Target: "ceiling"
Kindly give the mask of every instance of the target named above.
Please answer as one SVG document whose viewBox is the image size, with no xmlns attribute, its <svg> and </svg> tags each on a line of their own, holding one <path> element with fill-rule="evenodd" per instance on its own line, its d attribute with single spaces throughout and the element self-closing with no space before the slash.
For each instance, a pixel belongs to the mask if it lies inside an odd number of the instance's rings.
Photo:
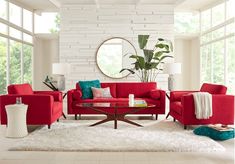
<svg viewBox="0 0 235 164">
<path fill-rule="evenodd" d="M 59 7 L 63 4 L 91 4 L 99 6 L 99 5 L 108 4 L 130 4 L 134 5 L 149 4 L 173 4 L 175 5 L 175 9 L 179 11 L 191 11 L 200 10 L 200 9 L 205 7 L 212 3 L 215 3 L 220 0 L 10 0 L 21 4 L 29 8 L 35 9 L 36 10 L 51 11 L 58 10 Z"/>
</svg>

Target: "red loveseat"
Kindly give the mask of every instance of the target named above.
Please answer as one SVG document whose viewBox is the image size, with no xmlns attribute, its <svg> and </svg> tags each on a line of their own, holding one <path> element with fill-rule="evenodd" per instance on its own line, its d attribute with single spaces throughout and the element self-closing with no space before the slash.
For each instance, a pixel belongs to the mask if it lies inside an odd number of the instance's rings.
<svg viewBox="0 0 235 164">
<path fill-rule="evenodd" d="M 73 114 L 75 115 L 75 119 L 77 119 L 77 115 L 81 116 L 81 114 L 100 114 L 89 108 L 80 107 L 76 104 L 80 103 L 99 102 L 128 102 L 128 98 L 129 94 L 134 94 L 136 100 L 137 99 L 144 99 L 146 102 L 151 103 L 156 105 L 155 107 L 149 108 L 144 109 L 134 114 L 155 114 L 157 119 L 158 114 L 165 114 L 165 91 L 157 89 L 157 84 L 154 82 L 145 83 L 139 82 L 117 82 L 115 83 L 101 83 L 101 88 L 110 87 L 110 91 L 113 98 L 82 99 L 82 93 L 78 83 L 77 85 L 76 83 L 76 89 L 71 89 L 73 90 L 68 91 L 68 97 L 67 95 L 68 103 L 67 101 L 68 109 L 68 114 Z M 119 107 L 119 112 L 124 112 L 129 109 L 124 108 L 120 109 Z M 102 110 L 107 110 L 108 113 L 109 111 L 110 110 L 106 108 Z"/>
<path fill-rule="evenodd" d="M 186 129 L 188 124 L 189 125 L 193 125 L 212 124 L 219 124 L 230 125 L 234 124 L 234 96 L 230 95 L 226 95 L 227 88 L 225 86 L 221 85 L 212 84 L 204 83 L 201 88 L 200 91 L 203 92 L 207 92 L 211 94 L 212 94 L 212 106 L 213 116 L 208 119 L 196 119 L 194 103 L 193 95 L 189 93 L 198 92 L 198 91 L 174 91 L 170 93 L 170 113 L 169 113 L 174 119 L 174 121 L 177 120 L 184 125 L 184 129 Z"/>
<path fill-rule="evenodd" d="M 16 97 L 21 97 L 22 99 L 22 103 L 26 104 L 28 105 L 27 116 L 27 125 L 48 125 L 48 128 L 50 128 L 50 125 L 61 117 L 62 113 L 63 106 L 62 97 L 62 93 L 58 91 L 33 91 L 30 85 L 28 84 L 15 84 L 17 85 L 12 85 L 8 86 L 8 93 L 9 94 L 0 96 L 0 102 L 1 120 L 1 124 L 7 124 L 7 116 L 5 106 L 9 104 L 15 104 L 16 102 Z"/>
</svg>

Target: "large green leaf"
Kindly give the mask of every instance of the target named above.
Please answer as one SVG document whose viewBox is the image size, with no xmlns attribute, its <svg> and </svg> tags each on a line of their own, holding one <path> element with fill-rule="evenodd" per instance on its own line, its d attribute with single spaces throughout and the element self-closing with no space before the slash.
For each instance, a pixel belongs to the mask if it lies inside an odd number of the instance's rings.
<svg viewBox="0 0 235 164">
<path fill-rule="evenodd" d="M 169 45 L 161 43 L 158 43 L 154 46 L 157 48 L 163 49 L 164 47 L 168 52 L 169 50 Z"/>
<path fill-rule="evenodd" d="M 159 61 L 161 61 L 165 59 L 166 58 L 173 58 L 173 56 L 167 55 L 163 56 L 162 56 Z"/>
<path fill-rule="evenodd" d="M 138 35 L 138 41 L 140 49 L 144 49 L 148 41 L 149 35 Z"/>
<path fill-rule="evenodd" d="M 143 50 L 145 58 L 145 59 L 147 62 L 151 62 L 151 61 L 153 57 L 153 50 L 149 50 L 145 49 Z"/>
<path fill-rule="evenodd" d="M 159 51 L 155 53 L 153 59 L 159 58 L 160 57 L 165 53 L 170 53 L 170 51 Z"/>
<path fill-rule="evenodd" d="M 138 66 L 141 70 L 144 69 L 145 69 L 145 61 L 143 57 L 139 57 L 137 61 L 138 65 Z"/>
</svg>

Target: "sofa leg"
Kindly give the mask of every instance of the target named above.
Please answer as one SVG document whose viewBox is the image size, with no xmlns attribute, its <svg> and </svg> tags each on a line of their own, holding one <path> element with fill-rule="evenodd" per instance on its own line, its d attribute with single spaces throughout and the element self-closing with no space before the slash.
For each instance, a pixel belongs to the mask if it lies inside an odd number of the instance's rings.
<svg viewBox="0 0 235 164">
<path fill-rule="evenodd" d="M 57 122 L 59 122 L 59 119 L 57 119 Z"/>
<path fill-rule="evenodd" d="M 158 120 L 158 114 L 156 114 L 156 120 Z"/>
<path fill-rule="evenodd" d="M 79 120 L 81 120 L 81 114 L 79 114 Z"/>
<path fill-rule="evenodd" d="M 51 125 L 48 125 L 48 129 L 51 129 Z"/>
<path fill-rule="evenodd" d="M 75 120 L 77 120 L 77 114 L 75 114 Z"/>
<path fill-rule="evenodd" d="M 174 117 L 173 121 L 175 122 L 176 120 Z"/>
<path fill-rule="evenodd" d="M 184 125 L 184 129 L 186 130 L 187 129 L 187 125 Z"/>
</svg>

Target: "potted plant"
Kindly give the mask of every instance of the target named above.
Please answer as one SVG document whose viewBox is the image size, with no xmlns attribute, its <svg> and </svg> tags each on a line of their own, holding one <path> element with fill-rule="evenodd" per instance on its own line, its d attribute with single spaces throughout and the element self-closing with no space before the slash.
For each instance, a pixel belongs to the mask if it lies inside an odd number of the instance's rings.
<svg viewBox="0 0 235 164">
<path fill-rule="evenodd" d="M 128 71 L 133 74 L 135 74 L 140 78 L 141 82 L 148 82 L 155 81 L 158 74 L 162 69 L 162 67 L 166 58 L 172 58 L 174 57 L 170 55 L 166 55 L 173 51 L 172 41 L 166 40 L 162 38 L 158 38 L 156 43 L 153 49 L 147 49 L 146 46 L 148 42 L 149 36 L 150 35 L 138 35 L 138 40 L 139 48 L 144 51 L 143 52 L 144 55 L 142 56 L 136 54 L 132 54 L 129 58 L 131 58 L 135 59 L 135 63 L 131 63 L 135 66 L 132 68 L 124 68 L 119 72 Z"/>
</svg>

